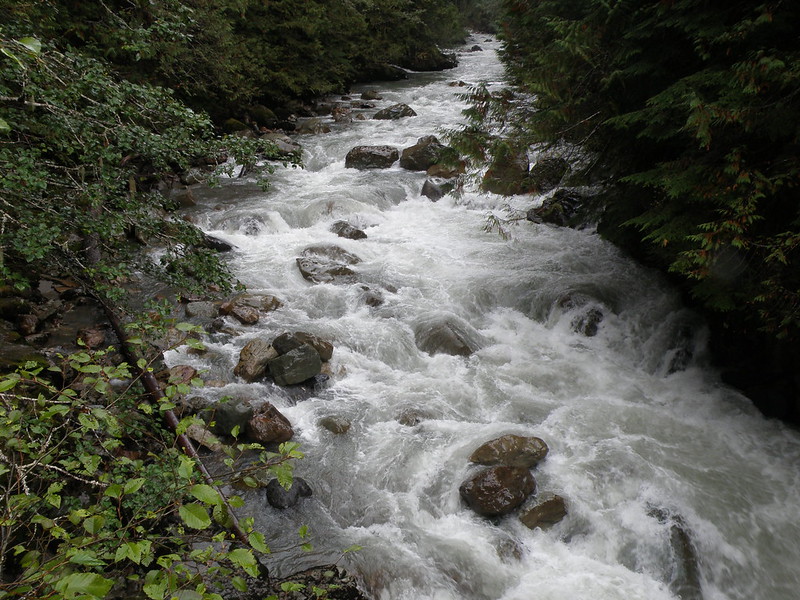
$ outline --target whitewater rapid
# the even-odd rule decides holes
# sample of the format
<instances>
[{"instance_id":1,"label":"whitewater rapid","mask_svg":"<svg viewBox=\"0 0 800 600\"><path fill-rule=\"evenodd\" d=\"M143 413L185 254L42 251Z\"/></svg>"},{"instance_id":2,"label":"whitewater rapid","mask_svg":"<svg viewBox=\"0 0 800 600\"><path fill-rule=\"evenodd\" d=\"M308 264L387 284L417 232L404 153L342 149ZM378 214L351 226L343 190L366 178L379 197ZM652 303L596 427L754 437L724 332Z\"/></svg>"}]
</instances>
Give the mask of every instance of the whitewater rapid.
<instances>
[{"instance_id":1,"label":"whitewater rapid","mask_svg":"<svg viewBox=\"0 0 800 600\"><path fill-rule=\"evenodd\" d=\"M344 168L345 153L360 144L414 145L419 137L460 125L464 89L451 82L504 84L495 41L475 36L466 47L479 43L483 52L461 52L456 70L413 75L406 81L353 88L353 99L366 89L378 89L383 99L365 115L400 101L410 105L419 116L394 121L364 120L331 124L331 133L300 136L305 169L278 169L267 192L247 178L228 181L218 189L194 191L199 204L188 212L205 231L234 245L231 267L250 292L276 294L285 305L250 328L230 323L240 334L211 336L206 357L171 352L169 363L187 363L228 384L201 392L211 398L242 394L271 401L291 420L306 456L295 469L313 487L314 496L283 512L266 506L262 491L248 492L245 512L253 516L274 551L269 567L276 572L337 561L361 577L368 593L378 599L505 600L674 600L669 584L679 561L670 540L673 521L655 518L654 510L677 517L692 541L705 600L790 600L800 597L800 434L780 423L762 418L743 395L723 385L706 363L704 325L661 277L639 266L590 230L577 231L523 221L509 228L509 239L484 230L488 213L501 214L508 199L467 188L462 198L445 197L435 204L419 194L426 175L399 168L363 171ZM475 469L466 459L479 444L506 433L539 436L551 447L547 459L533 470L540 489L566 497L569 516L549 530L528 530L514 514L492 522L473 513L462 502L457 488ZM332 383L301 402L268 382L247 384L231 375L241 348L256 336L271 339L286 330L304 330L333 342ZM300 276L295 259L307 245L335 243L363 259L355 268L362 282L383 290L385 303L377 308L364 305L359 285L310 284ZM426 354L416 347L414 331L421 323L444 318L469 325L482 347L470 357ZM604 314L595 337L576 331L575 324L588 305ZM328 230L339 219L365 230L367 240L340 239ZM341 416L353 423L347 434L336 436L319 425L320 418ZM296 532L303 523L311 529L313 552L301 552ZM513 208L526 209L542 199L527 195L512 200ZM681 351L686 367L673 372L674 358ZM566 297L581 298L589 304L570 308ZM342 553L356 543L362 550Z\"/></svg>"}]
</instances>

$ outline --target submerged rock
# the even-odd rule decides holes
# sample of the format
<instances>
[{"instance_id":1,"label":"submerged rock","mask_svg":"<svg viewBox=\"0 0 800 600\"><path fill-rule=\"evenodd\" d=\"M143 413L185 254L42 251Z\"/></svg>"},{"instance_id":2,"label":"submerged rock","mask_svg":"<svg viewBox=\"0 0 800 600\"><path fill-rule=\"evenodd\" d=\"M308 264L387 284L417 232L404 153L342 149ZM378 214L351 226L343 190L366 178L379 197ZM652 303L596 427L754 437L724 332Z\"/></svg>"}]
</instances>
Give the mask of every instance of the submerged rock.
<instances>
[{"instance_id":1,"label":"submerged rock","mask_svg":"<svg viewBox=\"0 0 800 600\"><path fill-rule=\"evenodd\" d=\"M328 416L321 419L320 418L319 425L334 434L344 434L348 432L351 426L350 421L342 417L337 416L333 416Z\"/></svg>"},{"instance_id":2,"label":"submerged rock","mask_svg":"<svg viewBox=\"0 0 800 600\"><path fill-rule=\"evenodd\" d=\"M289 508L297 504L300 499L304 497L310 497L313 493L311 488L303 478L295 477L288 491L280 485L277 479L274 479L267 484L266 489L266 498L268 503L274 508L283 509Z\"/></svg>"},{"instance_id":3,"label":"submerged rock","mask_svg":"<svg viewBox=\"0 0 800 600\"><path fill-rule=\"evenodd\" d=\"M367 237L365 232L351 225L345 221L337 221L331 226L330 230L338 236L343 238L356 240L361 239L366 239Z\"/></svg>"},{"instance_id":4,"label":"submerged rock","mask_svg":"<svg viewBox=\"0 0 800 600\"><path fill-rule=\"evenodd\" d=\"M496 438L485 443L475 450L469 458L471 462L484 465L502 465L529 468L537 464L548 455L548 446L543 440L537 437L528 437L510 434Z\"/></svg>"},{"instance_id":5,"label":"submerged rock","mask_svg":"<svg viewBox=\"0 0 800 600\"><path fill-rule=\"evenodd\" d=\"M308 247L302 251L301 255L297 260L298 268L305 279L315 283L326 283L345 284L354 283L357 279L356 273L349 267L361 262L360 258L338 246L322 244Z\"/></svg>"},{"instance_id":6,"label":"submerged rock","mask_svg":"<svg viewBox=\"0 0 800 600\"><path fill-rule=\"evenodd\" d=\"M567 514L566 503L563 497L550 493L545 493L538 498L535 506L523 512L520 516L520 521L530 529L541 528L547 528L561 521Z\"/></svg>"},{"instance_id":7,"label":"submerged rock","mask_svg":"<svg viewBox=\"0 0 800 600\"><path fill-rule=\"evenodd\" d=\"M479 347L476 334L471 334L469 326L460 324L450 319L427 321L426 319L415 327L415 340L418 348L432 355L437 354L447 354L457 356L468 356L475 352Z\"/></svg>"},{"instance_id":8,"label":"submerged rock","mask_svg":"<svg viewBox=\"0 0 800 600\"><path fill-rule=\"evenodd\" d=\"M671 592L677 597L683 600L703 600L699 561L696 549L689 530L681 516L672 514L664 508L653 507L648 514L663 524L670 524L669 541L672 558L670 571L667 575L667 583Z\"/></svg>"},{"instance_id":9,"label":"submerged rock","mask_svg":"<svg viewBox=\"0 0 800 600\"><path fill-rule=\"evenodd\" d=\"M495 466L483 470L471 478L462 483L459 490L461 496L470 508L480 515L490 517L502 516L509 513L522 504L536 489L536 481L527 469L519 467Z\"/></svg>"},{"instance_id":10,"label":"submerged rock","mask_svg":"<svg viewBox=\"0 0 800 600\"><path fill-rule=\"evenodd\" d=\"M382 169L391 167L399 158L399 150L393 146L383 145L372 146L366 145L353 147L347 154L345 158L345 167L363 170L368 169Z\"/></svg>"}]
</instances>

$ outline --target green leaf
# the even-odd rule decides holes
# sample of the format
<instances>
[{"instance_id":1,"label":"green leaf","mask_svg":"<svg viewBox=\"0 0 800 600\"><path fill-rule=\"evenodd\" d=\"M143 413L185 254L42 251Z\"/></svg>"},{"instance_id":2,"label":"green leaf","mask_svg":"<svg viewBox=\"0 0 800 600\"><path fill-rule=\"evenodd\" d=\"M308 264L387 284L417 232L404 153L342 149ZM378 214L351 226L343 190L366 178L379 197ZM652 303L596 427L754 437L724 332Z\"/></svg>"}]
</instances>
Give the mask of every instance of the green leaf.
<instances>
[{"instance_id":1,"label":"green leaf","mask_svg":"<svg viewBox=\"0 0 800 600\"><path fill-rule=\"evenodd\" d=\"M106 496L119 499L123 493L123 488L120 484L114 483L108 486L103 494Z\"/></svg>"},{"instance_id":2,"label":"green leaf","mask_svg":"<svg viewBox=\"0 0 800 600\"><path fill-rule=\"evenodd\" d=\"M97 598L104 598L113 585L113 581L105 578L95 573L74 573L60 579L54 584L54 588L65 598L69 599L79 595L86 595Z\"/></svg>"},{"instance_id":3,"label":"green leaf","mask_svg":"<svg viewBox=\"0 0 800 600\"><path fill-rule=\"evenodd\" d=\"M106 566L106 562L98 558L96 552L89 550L78 550L69 559L71 563L87 566L98 567Z\"/></svg>"},{"instance_id":4,"label":"green leaf","mask_svg":"<svg viewBox=\"0 0 800 600\"><path fill-rule=\"evenodd\" d=\"M265 537L263 533L259 532L253 532L249 534L248 539L251 546L257 551L265 554L269 554L271 552L265 541Z\"/></svg>"},{"instance_id":5,"label":"green leaf","mask_svg":"<svg viewBox=\"0 0 800 600\"><path fill-rule=\"evenodd\" d=\"M0 118L0 133L6 133L10 131L11 131L11 127L8 124L4 119Z\"/></svg>"},{"instance_id":6,"label":"green leaf","mask_svg":"<svg viewBox=\"0 0 800 600\"><path fill-rule=\"evenodd\" d=\"M211 524L211 519L206 509L200 504L193 503L191 504L186 504L179 507L179 514L181 518L188 527L195 529L207 529Z\"/></svg>"},{"instance_id":7,"label":"green leaf","mask_svg":"<svg viewBox=\"0 0 800 600\"><path fill-rule=\"evenodd\" d=\"M190 458L181 455L180 460L180 464L177 469L178 475L184 479L190 479L194 471L195 466L194 461Z\"/></svg>"},{"instance_id":8,"label":"green leaf","mask_svg":"<svg viewBox=\"0 0 800 600\"><path fill-rule=\"evenodd\" d=\"M26 37L18 40L17 41L31 52L36 55L40 54L42 46L40 41L38 39L31 37Z\"/></svg>"},{"instance_id":9,"label":"green leaf","mask_svg":"<svg viewBox=\"0 0 800 600\"><path fill-rule=\"evenodd\" d=\"M305 590L306 586L303 584L295 582L283 582L280 586L282 591L287 592L299 592Z\"/></svg>"},{"instance_id":10,"label":"green leaf","mask_svg":"<svg viewBox=\"0 0 800 600\"><path fill-rule=\"evenodd\" d=\"M258 577L258 571L257 562L251 550L243 548L239 548L229 552L227 557L233 564L242 568L245 572L254 577Z\"/></svg>"},{"instance_id":11,"label":"green leaf","mask_svg":"<svg viewBox=\"0 0 800 600\"><path fill-rule=\"evenodd\" d=\"M102 529L105 524L106 520L102 515L95 515L84 520L83 527L88 533L92 535L96 535Z\"/></svg>"},{"instance_id":12,"label":"green leaf","mask_svg":"<svg viewBox=\"0 0 800 600\"><path fill-rule=\"evenodd\" d=\"M241 592L247 592L248 588L246 581L240 576L235 576L230 580L235 589Z\"/></svg>"},{"instance_id":13,"label":"green leaf","mask_svg":"<svg viewBox=\"0 0 800 600\"><path fill-rule=\"evenodd\" d=\"M137 492L144 484L146 480L145 478L136 478L126 482L122 491L126 494L131 494Z\"/></svg>"},{"instance_id":14,"label":"green leaf","mask_svg":"<svg viewBox=\"0 0 800 600\"><path fill-rule=\"evenodd\" d=\"M4 392L9 390L16 386L20 378L18 374L13 374L0 381L0 392Z\"/></svg>"},{"instance_id":15,"label":"green leaf","mask_svg":"<svg viewBox=\"0 0 800 600\"><path fill-rule=\"evenodd\" d=\"M211 486L203 484L196 484L189 489L189 493L197 499L206 504L213 505L219 504L221 500L219 493Z\"/></svg>"}]
</instances>

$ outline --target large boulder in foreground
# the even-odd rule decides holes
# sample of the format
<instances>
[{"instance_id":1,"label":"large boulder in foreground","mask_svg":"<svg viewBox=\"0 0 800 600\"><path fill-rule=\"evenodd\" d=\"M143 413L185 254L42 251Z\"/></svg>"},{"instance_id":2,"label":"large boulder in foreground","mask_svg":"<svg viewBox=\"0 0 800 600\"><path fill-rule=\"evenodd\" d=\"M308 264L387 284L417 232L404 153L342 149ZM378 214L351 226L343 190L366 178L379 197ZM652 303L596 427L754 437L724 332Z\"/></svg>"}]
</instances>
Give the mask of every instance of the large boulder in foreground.
<instances>
[{"instance_id":1,"label":"large boulder in foreground","mask_svg":"<svg viewBox=\"0 0 800 600\"><path fill-rule=\"evenodd\" d=\"M501 465L531 468L545 458L548 452L548 446L543 440L537 437L529 437L507 434L485 443L475 450L469 458L471 462L488 466Z\"/></svg>"},{"instance_id":2,"label":"large boulder in foreground","mask_svg":"<svg viewBox=\"0 0 800 600\"><path fill-rule=\"evenodd\" d=\"M536 490L536 483L532 475L527 469L520 467L497 466L485 469L462 483L459 489L460 495L471 509L482 516L493 517L501 516L509 513L522 504Z\"/></svg>"},{"instance_id":3,"label":"large boulder in foreground","mask_svg":"<svg viewBox=\"0 0 800 600\"><path fill-rule=\"evenodd\" d=\"M286 442L292 438L294 434L290 421L274 406L271 403L267 402L258 408L250 419L247 424L247 433L248 437L251 441L263 444L278 443Z\"/></svg>"},{"instance_id":4,"label":"large boulder in foreground","mask_svg":"<svg viewBox=\"0 0 800 600\"><path fill-rule=\"evenodd\" d=\"M307 247L302 251L301 256L296 259L299 270L305 279L314 283L348 284L356 282L357 277L351 266L361 262L360 258L338 246L331 244L320 244Z\"/></svg>"},{"instance_id":5,"label":"large boulder in foreground","mask_svg":"<svg viewBox=\"0 0 800 600\"><path fill-rule=\"evenodd\" d=\"M368 169L382 169L391 167L393 163L397 161L399 157L399 150L394 147L386 145L365 145L352 148L347 154L345 160L345 167L363 170Z\"/></svg>"},{"instance_id":6,"label":"large boulder in foreground","mask_svg":"<svg viewBox=\"0 0 800 600\"><path fill-rule=\"evenodd\" d=\"M403 150L400 157L400 166L405 169L415 171L425 171L430 167L438 163L441 159L446 148L436 137L431 135L422 137L418 139L417 143Z\"/></svg>"},{"instance_id":7,"label":"large boulder in foreground","mask_svg":"<svg viewBox=\"0 0 800 600\"><path fill-rule=\"evenodd\" d=\"M417 114L411 107L403 103L398 103L377 112L373 117L373 119L384 120L395 120L406 117L416 116Z\"/></svg>"}]
</instances>

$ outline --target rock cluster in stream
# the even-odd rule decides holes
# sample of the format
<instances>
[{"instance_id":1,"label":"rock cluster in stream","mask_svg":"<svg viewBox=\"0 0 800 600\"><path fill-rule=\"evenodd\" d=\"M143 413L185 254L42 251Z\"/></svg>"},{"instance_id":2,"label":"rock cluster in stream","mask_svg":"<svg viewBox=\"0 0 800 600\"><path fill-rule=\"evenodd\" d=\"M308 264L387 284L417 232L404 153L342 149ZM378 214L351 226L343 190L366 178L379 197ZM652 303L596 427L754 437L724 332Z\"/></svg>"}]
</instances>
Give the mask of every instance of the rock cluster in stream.
<instances>
[{"instance_id":1,"label":"rock cluster in stream","mask_svg":"<svg viewBox=\"0 0 800 600\"><path fill-rule=\"evenodd\" d=\"M508 434L484 443L471 454L469 461L485 467L461 483L459 491L462 498L471 509L480 515L492 518L507 515L523 505L536 491L536 482L530 470L546 457L549 450L547 444L539 438ZM550 493L539 494L534 504L525 507L519 518L529 528L545 528L558 522L566 516L566 504L563 497Z\"/></svg>"}]
</instances>

